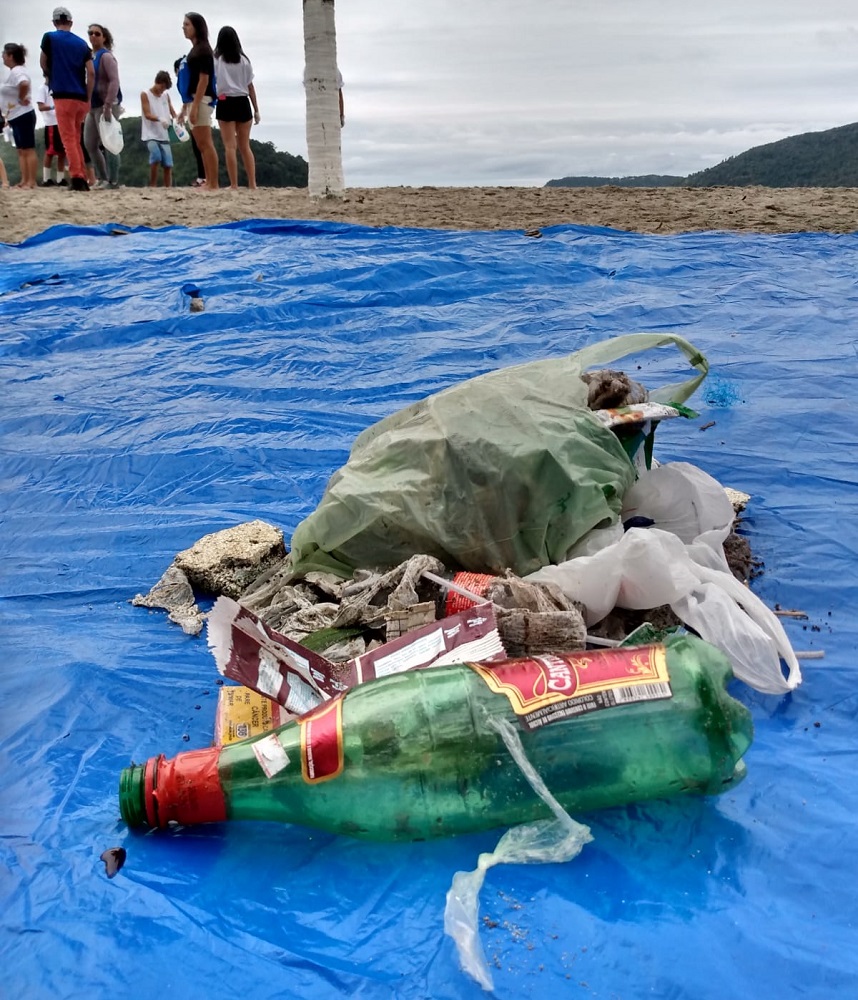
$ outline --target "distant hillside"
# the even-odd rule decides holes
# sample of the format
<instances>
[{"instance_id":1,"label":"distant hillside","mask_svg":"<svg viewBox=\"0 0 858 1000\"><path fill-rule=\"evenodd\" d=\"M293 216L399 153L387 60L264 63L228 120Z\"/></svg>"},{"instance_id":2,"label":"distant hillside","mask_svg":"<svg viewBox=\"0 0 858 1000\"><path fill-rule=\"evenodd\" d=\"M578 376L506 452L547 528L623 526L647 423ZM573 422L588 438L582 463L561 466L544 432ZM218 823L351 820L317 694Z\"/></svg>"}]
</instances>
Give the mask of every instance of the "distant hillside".
<instances>
[{"instance_id":1,"label":"distant hillside","mask_svg":"<svg viewBox=\"0 0 858 1000\"><path fill-rule=\"evenodd\" d=\"M646 187L686 186L687 182L685 177L668 175L649 174L645 175L621 177L573 176L548 181L545 187L595 187L599 186Z\"/></svg>"},{"instance_id":2,"label":"distant hillside","mask_svg":"<svg viewBox=\"0 0 858 1000\"><path fill-rule=\"evenodd\" d=\"M636 187L689 186L743 186L756 185L768 187L858 187L858 122L823 131L805 133L755 147L725 160L717 165L682 178L660 175L649 175L621 178L569 177L547 182L546 187L587 187L607 184Z\"/></svg>"}]
</instances>

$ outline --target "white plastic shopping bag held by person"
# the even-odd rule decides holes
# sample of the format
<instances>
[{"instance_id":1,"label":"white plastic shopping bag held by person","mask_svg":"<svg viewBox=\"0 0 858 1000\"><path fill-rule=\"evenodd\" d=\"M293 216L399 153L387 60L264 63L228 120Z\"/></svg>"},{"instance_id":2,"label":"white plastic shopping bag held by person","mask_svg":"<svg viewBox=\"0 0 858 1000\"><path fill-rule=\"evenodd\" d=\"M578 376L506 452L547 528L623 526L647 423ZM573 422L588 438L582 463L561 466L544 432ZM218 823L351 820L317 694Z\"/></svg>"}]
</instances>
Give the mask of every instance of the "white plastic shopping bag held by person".
<instances>
[{"instance_id":1,"label":"white plastic shopping bag held by person","mask_svg":"<svg viewBox=\"0 0 858 1000\"><path fill-rule=\"evenodd\" d=\"M98 124L99 138L104 148L110 153L118 156L122 151L124 147L124 138L121 124L118 119L113 115L109 120L102 116L99 120Z\"/></svg>"},{"instance_id":2,"label":"white plastic shopping bag held by person","mask_svg":"<svg viewBox=\"0 0 858 1000\"><path fill-rule=\"evenodd\" d=\"M728 655L737 677L763 693L781 694L796 688L801 682L800 668L791 644L777 616L747 587L731 574L722 545L731 530L735 512L720 483L689 463L669 463L645 472L623 497L623 520L639 515L654 521L651 527L630 529L599 551L542 568L526 578L532 581L557 583L568 597L585 605L585 620L589 626L599 621L615 607L644 610L667 604L687 626ZM781 666L781 657L788 668L785 678Z\"/></svg>"}]
</instances>

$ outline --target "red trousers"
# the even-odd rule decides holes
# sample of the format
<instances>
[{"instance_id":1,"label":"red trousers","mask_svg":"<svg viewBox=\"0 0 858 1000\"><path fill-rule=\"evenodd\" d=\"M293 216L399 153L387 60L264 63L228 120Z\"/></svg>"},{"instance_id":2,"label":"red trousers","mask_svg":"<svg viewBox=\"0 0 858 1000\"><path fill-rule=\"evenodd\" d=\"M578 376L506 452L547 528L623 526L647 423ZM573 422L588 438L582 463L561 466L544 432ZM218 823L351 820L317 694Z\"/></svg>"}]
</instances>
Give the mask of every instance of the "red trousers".
<instances>
[{"instance_id":1,"label":"red trousers","mask_svg":"<svg viewBox=\"0 0 858 1000\"><path fill-rule=\"evenodd\" d=\"M67 155L70 177L85 179L86 175L83 153L81 147L81 129L89 109L89 103L85 100L79 100L60 98L55 100L55 111L59 130Z\"/></svg>"}]
</instances>

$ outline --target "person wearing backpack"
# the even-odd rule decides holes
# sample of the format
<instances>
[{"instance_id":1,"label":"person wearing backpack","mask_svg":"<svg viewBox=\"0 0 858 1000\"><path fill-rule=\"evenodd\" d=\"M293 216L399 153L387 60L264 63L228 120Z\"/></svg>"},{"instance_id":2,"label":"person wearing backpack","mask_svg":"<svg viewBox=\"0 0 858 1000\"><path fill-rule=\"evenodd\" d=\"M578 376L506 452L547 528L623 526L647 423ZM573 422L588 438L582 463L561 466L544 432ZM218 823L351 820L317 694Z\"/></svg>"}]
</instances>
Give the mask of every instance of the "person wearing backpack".
<instances>
[{"instance_id":1,"label":"person wearing backpack","mask_svg":"<svg viewBox=\"0 0 858 1000\"><path fill-rule=\"evenodd\" d=\"M193 44L186 60L190 75L186 93L191 97L190 102L185 103L179 118L180 123L187 120L199 146L203 160L206 182L203 191L212 192L218 190L218 158L212 135L213 110L216 103L214 56L209 40L208 26L203 16L195 12L189 12L184 16L182 28L184 35Z\"/></svg>"},{"instance_id":2,"label":"person wearing backpack","mask_svg":"<svg viewBox=\"0 0 858 1000\"><path fill-rule=\"evenodd\" d=\"M118 63L113 53L114 40L111 31L101 24L94 23L89 25L88 34L93 56L95 83L84 128L84 141L96 174L96 188L118 188L119 155L107 152L107 160L101 148L99 126L102 117L106 122L119 115L122 96L119 79Z\"/></svg>"},{"instance_id":3,"label":"person wearing backpack","mask_svg":"<svg viewBox=\"0 0 858 1000\"><path fill-rule=\"evenodd\" d=\"M185 55L174 61L174 72L176 76L176 85L182 104L183 109L180 113L178 120L179 124L184 123L184 106L190 104L193 96L189 90L190 82L190 70ZM205 170L201 152L192 129L187 129L196 165L196 177L192 183L192 187L205 187Z\"/></svg>"}]
</instances>

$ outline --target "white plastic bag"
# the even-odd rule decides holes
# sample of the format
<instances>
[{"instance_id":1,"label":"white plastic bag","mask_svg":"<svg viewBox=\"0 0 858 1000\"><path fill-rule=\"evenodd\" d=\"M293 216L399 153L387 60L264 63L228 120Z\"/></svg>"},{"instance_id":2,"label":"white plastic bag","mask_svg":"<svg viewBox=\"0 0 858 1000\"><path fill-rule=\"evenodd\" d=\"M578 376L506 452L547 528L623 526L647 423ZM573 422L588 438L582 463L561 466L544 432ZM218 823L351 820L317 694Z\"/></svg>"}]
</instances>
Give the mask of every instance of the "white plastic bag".
<instances>
[{"instance_id":1,"label":"white plastic bag","mask_svg":"<svg viewBox=\"0 0 858 1000\"><path fill-rule=\"evenodd\" d=\"M501 838L493 852L480 854L476 870L456 873L447 894L444 918L445 932L454 939L463 970L470 975L487 991L494 987L478 933L479 894L488 869L498 864L547 863L563 863L572 859L593 839L589 828L573 820L556 800L527 758L519 736L508 720L494 717L486 722L501 735L513 759L535 791L549 807L556 817L510 828Z\"/></svg>"},{"instance_id":2,"label":"white plastic bag","mask_svg":"<svg viewBox=\"0 0 858 1000\"><path fill-rule=\"evenodd\" d=\"M106 150L110 153L116 155L120 154L124 147L124 139L121 125L118 119L114 115L109 121L102 116L99 120L98 127L100 141Z\"/></svg>"},{"instance_id":3,"label":"white plastic bag","mask_svg":"<svg viewBox=\"0 0 858 1000\"><path fill-rule=\"evenodd\" d=\"M730 532L735 515L732 505L720 483L702 470L690 463L677 462L660 465L643 473L624 495L621 518L623 522L634 516L644 516L653 520L655 527L672 532L688 545L699 539L711 544L715 551L721 551L721 544ZM717 539L707 536L713 530L723 535Z\"/></svg>"},{"instance_id":4,"label":"white plastic bag","mask_svg":"<svg viewBox=\"0 0 858 1000\"><path fill-rule=\"evenodd\" d=\"M721 545L731 529L733 508L719 483L697 468L686 463L672 463L647 472L624 496L624 519L633 513L654 519L654 527L629 529L619 540L591 555L576 558L538 570L525 579L558 584L567 596L584 604L587 625L597 623L615 607L644 610L668 604L680 619L730 658L736 676L763 693L781 694L796 688L802 680L799 665L783 627L772 611L730 572ZM784 678L779 658L787 663L788 675ZM677 534L658 525L672 525Z\"/></svg>"},{"instance_id":5,"label":"white plastic bag","mask_svg":"<svg viewBox=\"0 0 858 1000\"><path fill-rule=\"evenodd\" d=\"M608 527L591 529L567 554L567 560L592 555L623 538L623 524L631 518L638 516L647 517L654 522L653 526L672 532L688 543L700 538L713 546L714 553L722 552L721 544L729 533L734 517L733 508L721 484L700 469L688 463L677 462L663 465L654 464L652 469L644 471L624 495L620 521ZM721 536L707 536L709 531L722 532Z\"/></svg>"}]
</instances>

